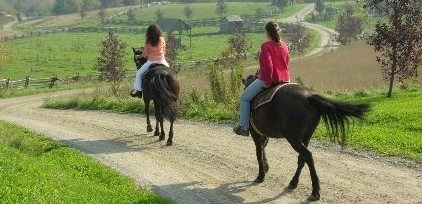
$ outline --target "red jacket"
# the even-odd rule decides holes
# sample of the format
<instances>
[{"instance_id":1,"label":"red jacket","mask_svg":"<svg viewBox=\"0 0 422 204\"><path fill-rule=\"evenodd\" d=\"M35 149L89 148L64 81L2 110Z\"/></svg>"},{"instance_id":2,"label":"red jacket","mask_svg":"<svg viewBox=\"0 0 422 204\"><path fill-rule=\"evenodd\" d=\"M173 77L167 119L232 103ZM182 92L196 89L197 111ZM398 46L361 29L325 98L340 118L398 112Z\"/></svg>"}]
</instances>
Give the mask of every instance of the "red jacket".
<instances>
[{"instance_id":1,"label":"red jacket","mask_svg":"<svg viewBox=\"0 0 422 204\"><path fill-rule=\"evenodd\" d=\"M267 41L262 44L260 53L259 58L259 62L260 66L259 71L259 79L264 81L266 87L269 87L273 83L290 81L290 77L288 68L289 62L289 54L288 49L285 43L282 41L280 46L276 43L272 41Z\"/></svg>"}]
</instances>

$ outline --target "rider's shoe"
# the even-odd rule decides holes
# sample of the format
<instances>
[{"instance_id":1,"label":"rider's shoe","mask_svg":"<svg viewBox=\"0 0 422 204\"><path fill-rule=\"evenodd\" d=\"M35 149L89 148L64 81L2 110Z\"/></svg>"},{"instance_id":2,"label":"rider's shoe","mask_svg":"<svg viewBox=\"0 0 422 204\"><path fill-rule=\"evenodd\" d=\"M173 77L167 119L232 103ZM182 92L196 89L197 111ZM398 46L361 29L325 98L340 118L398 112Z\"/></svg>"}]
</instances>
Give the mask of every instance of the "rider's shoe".
<instances>
[{"instance_id":1,"label":"rider's shoe","mask_svg":"<svg viewBox=\"0 0 422 204\"><path fill-rule=\"evenodd\" d=\"M249 129L245 127L239 126L238 126L234 128L233 131L235 134L242 136L247 136L245 137L249 136Z\"/></svg>"},{"instance_id":2,"label":"rider's shoe","mask_svg":"<svg viewBox=\"0 0 422 204\"><path fill-rule=\"evenodd\" d=\"M133 91L129 94L133 97L143 98L142 97L142 91L132 90Z\"/></svg>"}]
</instances>

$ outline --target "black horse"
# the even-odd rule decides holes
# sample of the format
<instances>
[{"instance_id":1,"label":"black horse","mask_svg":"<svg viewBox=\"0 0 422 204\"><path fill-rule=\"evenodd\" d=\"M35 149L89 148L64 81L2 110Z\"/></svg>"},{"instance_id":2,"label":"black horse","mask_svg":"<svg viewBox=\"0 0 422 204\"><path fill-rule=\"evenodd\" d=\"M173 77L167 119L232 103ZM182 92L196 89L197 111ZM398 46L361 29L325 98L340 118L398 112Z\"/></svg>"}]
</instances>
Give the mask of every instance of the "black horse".
<instances>
[{"instance_id":1,"label":"black horse","mask_svg":"<svg viewBox=\"0 0 422 204\"><path fill-rule=\"evenodd\" d=\"M368 104L349 104L336 101L329 99L318 94L311 93L308 89L300 85L292 83L274 86L257 96L251 103L251 110L250 129L252 137L256 147L256 152L259 168L259 172L255 182L260 183L264 181L265 175L268 171L269 167L265 153L265 148L268 142L269 138L286 138L294 150L299 153L298 160L298 166L296 171L288 186L289 189L295 189L298 185L300 173L305 163L308 165L312 182L312 192L308 200L319 200L320 196L320 189L319 180L316 171L312 154L307 147L314 132L320 121L321 117L334 140L346 141L345 139L350 120L354 118L362 120L370 108ZM242 79L243 83L247 86L258 76L251 76L246 79Z\"/></svg>"},{"instance_id":2,"label":"black horse","mask_svg":"<svg viewBox=\"0 0 422 204\"><path fill-rule=\"evenodd\" d=\"M151 126L149 115L150 115L149 109L151 100L153 101L155 110L156 124L154 135L159 136L159 140L165 140L165 134L163 126L164 118L168 119L170 122L170 129L166 145L168 146L172 145L173 134L173 124L177 117L179 110L177 101L178 101L180 89L180 85L176 73L172 68L159 64L152 64L148 70L144 73L142 85L143 89L143 99L145 106L145 111L147 118L147 131L152 132L153 130ZM134 55L134 61L138 70L147 60L146 58L138 57L137 56L142 54L142 50L133 49ZM159 125L161 130L159 132Z\"/></svg>"}]
</instances>

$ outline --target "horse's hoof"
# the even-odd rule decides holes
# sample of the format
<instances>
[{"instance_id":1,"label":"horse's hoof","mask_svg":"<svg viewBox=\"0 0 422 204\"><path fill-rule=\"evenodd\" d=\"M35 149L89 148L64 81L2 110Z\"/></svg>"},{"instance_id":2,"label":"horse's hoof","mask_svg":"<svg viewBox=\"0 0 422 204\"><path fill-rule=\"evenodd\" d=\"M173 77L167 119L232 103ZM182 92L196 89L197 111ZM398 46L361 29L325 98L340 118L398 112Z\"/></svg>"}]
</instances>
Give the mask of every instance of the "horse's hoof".
<instances>
[{"instance_id":1,"label":"horse's hoof","mask_svg":"<svg viewBox=\"0 0 422 204\"><path fill-rule=\"evenodd\" d=\"M291 190L296 189L297 188L297 184L294 184L290 183L287 188Z\"/></svg>"},{"instance_id":2,"label":"horse's hoof","mask_svg":"<svg viewBox=\"0 0 422 204\"><path fill-rule=\"evenodd\" d=\"M160 133L156 131L155 133L154 131L154 136L159 136L160 134Z\"/></svg>"},{"instance_id":3,"label":"horse's hoof","mask_svg":"<svg viewBox=\"0 0 422 204\"><path fill-rule=\"evenodd\" d=\"M172 146L172 141L167 141L166 146Z\"/></svg>"},{"instance_id":4,"label":"horse's hoof","mask_svg":"<svg viewBox=\"0 0 422 204\"><path fill-rule=\"evenodd\" d=\"M265 173L267 173L269 170L269 165L265 165L264 168Z\"/></svg>"},{"instance_id":5,"label":"horse's hoof","mask_svg":"<svg viewBox=\"0 0 422 204\"><path fill-rule=\"evenodd\" d=\"M264 181L263 177L261 180L261 178L257 178L253 181L256 183L260 183L264 182Z\"/></svg>"},{"instance_id":6,"label":"horse's hoof","mask_svg":"<svg viewBox=\"0 0 422 204\"><path fill-rule=\"evenodd\" d=\"M320 200L320 195L318 194L314 194L316 195L312 194L308 197L308 201L316 201Z\"/></svg>"},{"instance_id":7,"label":"horse's hoof","mask_svg":"<svg viewBox=\"0 0 422 204\"><path fill-rule=\"evenodd\" d=\"M153 130L151 126L147 126L147 132L152 132Z\"/></svg>"}]
</instances>

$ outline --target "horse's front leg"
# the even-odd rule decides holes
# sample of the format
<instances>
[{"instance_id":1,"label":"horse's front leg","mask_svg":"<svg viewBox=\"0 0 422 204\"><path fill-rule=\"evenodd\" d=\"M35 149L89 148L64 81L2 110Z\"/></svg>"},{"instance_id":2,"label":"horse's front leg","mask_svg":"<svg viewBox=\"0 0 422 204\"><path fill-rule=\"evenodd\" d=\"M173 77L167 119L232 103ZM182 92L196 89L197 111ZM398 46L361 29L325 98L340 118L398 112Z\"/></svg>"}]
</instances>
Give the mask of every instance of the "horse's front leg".
<instances>
[{"instance_id":1,"label":"horse's front leg","mask_svg":"<svg viewBox=\"0 0 422 204\"><path fill-rule=\"evenodd\" d=\"M256 154L259 168L258 175L254 182L261 183L264 181L266 171L265 170L264 158L265 156L264 152L264 148L262 136L257 133L253 130L251 128L251 134L256 147Z\"/></svg>"},{"instance_id":2,"label":"horse's front leg","mask_svg":"<svg viewBox=\"0 0 422 204\"><path fill-rule=\"evenodd\" d=\"M145 99L145 98L144 96L145 112L147 119L147 132L151 132L153 131L150 121L150 114L149 109L150 105L150 101L149 99Z\"/></svg>"}]
</instances>

